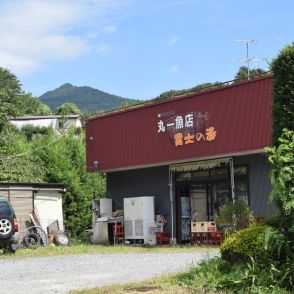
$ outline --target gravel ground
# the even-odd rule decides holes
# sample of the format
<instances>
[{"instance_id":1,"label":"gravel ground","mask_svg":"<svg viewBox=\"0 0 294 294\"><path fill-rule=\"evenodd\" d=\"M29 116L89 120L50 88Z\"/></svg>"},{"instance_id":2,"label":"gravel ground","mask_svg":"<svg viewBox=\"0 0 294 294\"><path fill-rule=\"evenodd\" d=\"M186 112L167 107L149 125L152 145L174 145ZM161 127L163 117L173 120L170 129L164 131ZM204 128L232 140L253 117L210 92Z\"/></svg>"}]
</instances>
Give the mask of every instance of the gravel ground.
<instances>
[{"instance_id":1,"label":"gravel ground","mask_svg":"<svg viewBox=\"0 0 294 294\"><path fill-rule=\"evenodd\" d=\"M147 279L159 275L173 272L182 271L189 266L198 262L216 255L216 253L146 253L148 254L100 254L46 257L23 259L0 260L0 293L10 294L27 293L67 293L72 290L97 287L109 284L123 283Z\"/></svg>"}]
</instances>

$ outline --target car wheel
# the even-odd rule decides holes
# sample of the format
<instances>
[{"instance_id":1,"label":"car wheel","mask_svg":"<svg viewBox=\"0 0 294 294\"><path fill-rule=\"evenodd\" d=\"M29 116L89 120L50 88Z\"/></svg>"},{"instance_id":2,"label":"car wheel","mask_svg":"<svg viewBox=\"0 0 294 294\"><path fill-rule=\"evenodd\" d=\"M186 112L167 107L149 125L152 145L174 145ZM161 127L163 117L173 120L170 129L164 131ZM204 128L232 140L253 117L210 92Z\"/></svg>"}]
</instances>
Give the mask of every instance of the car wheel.
<instances>
[{"instance_id":1,"label":"car wheel","mask_svg":"<svg viewBox=\"0 0 294 294\"><path fill-rule=\"evenodd\" d=\"M40 242L40 238L37 234L33 233L29 233L26 235L25 236L23 240L23 244L24 242L25 247L30 248L36 248L40 246L41 245Z\"/></svg>"},{"instance_id":2,"label":"car wheel","mask_svg":"<svg viewBox=\"0 0 294 294\"><path fill-rule=\"evenodd\" d=\"M7 216L0 216L0 239L3 240L11 238L14 233L13 224L13 220Z\"/></svg>"},{"instance_id":3,"label":"car wheel","mask_svg":"<svg viewBox=\"0 0 294 294\"><path fill-rule=\"evenodd\" d=\"M55 245L60 246L65 246L69 245L69 238L66 233L62 232L59 232L55 234L53 240Z\"/></svg>"}]
</instances>

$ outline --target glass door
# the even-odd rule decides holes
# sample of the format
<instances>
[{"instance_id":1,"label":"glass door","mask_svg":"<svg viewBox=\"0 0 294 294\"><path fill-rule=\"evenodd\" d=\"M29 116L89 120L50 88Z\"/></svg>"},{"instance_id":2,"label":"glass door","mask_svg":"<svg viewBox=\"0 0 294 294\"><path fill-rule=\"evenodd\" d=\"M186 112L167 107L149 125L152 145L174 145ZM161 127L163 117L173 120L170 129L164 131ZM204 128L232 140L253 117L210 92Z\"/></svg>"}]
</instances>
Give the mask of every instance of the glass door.
<instances>
[{"instance_id":1,"label":"glass door","mask_svg":"<svg viewBox=\"0 0 294 294\"><path fill-rule=\"evenodd\" d=\"M211 221L213 219L215 214L219 212L219 208L225 204L226 203L231 201L231 192L229 184L226 180L221 182L215 182L210 185L210 189L211 193L210 198L210 207L209 212Z\"/></svg>"},{"instance_id":2,"label":"glass door","mask_svg":"<svg viewBox=\"0 0 294 294\"><path fill-rule=\"evenodd\" d=\"M190 241L191 235L191 228L190 230L191 224L191 214L190 197L181 197L181 210L180 219L181 227L181 240L184 241Z\"/></svg>"},{"instance_id":3,"label":"glass door","mask_svg":"<svg viewBox=\"0 0 294 294\"><path fill-rule=\"evenodd\" d=\"M207 221L208 209L207 185L205 184L194 184L196 185L191 185L190 189L191 207L191 214L192 220L196 222Z\"/></svg>"}]
</instances>

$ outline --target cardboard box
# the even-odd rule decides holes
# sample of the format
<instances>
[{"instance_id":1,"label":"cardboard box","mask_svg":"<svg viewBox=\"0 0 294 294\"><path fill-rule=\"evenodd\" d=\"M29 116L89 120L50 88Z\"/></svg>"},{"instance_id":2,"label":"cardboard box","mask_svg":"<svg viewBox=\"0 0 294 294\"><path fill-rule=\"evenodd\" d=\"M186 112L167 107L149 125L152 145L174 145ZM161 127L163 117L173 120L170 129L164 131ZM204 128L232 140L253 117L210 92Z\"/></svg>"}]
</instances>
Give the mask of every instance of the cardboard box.
<instances>
[{"instance_id":1,"label":"cardboard box","mask_svg":"<svg viewBox=\"0 0 294 294\"><path fill-rule=\"evenodd\" d=\"M191 232L195 233L198 232L205 232L214 231L216 227L215 222L211 222L212 221L208 222L191 222Z\"/></svg>"}]
</instances>

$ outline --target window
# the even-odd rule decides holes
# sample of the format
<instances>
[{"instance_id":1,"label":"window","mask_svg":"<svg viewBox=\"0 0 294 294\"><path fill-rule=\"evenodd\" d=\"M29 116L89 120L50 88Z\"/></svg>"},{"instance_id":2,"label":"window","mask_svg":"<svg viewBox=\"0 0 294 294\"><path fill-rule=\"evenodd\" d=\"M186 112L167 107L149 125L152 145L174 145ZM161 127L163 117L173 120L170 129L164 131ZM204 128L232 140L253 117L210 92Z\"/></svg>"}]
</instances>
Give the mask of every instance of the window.
<instances>
[{"instance_id":1,"label":"window","mask_svg":"<svg viewBox=\"0 0 294 294\"><path fill-rule=\"evenodd\" d=\"M11 214L11 210L7 202L3 201L0 201L0 213L1 215L10 216Z\"/></svg>"},{"instance_id":2,"label":"window","mask_svg":"<svg viewBox=\"0 0 294 294\"><path fill-rule=\"evenodd\" d=\"M211 170L211 177L214 179L224 179L228 178L229 171L228 168L216 168Z\"/></svg>"},{"instance_id":3,"label":"window","mask_svg":"<svg viewBox=\"0 0 294 294\"><path fill-rule=\"evenodd\" d=\"M249 194L248 175L248 167L246 166L239 166L234 168L235 189L235 196L239 199L243 199L245 203L249 205Z\"/></svg>"}]
</instances>

